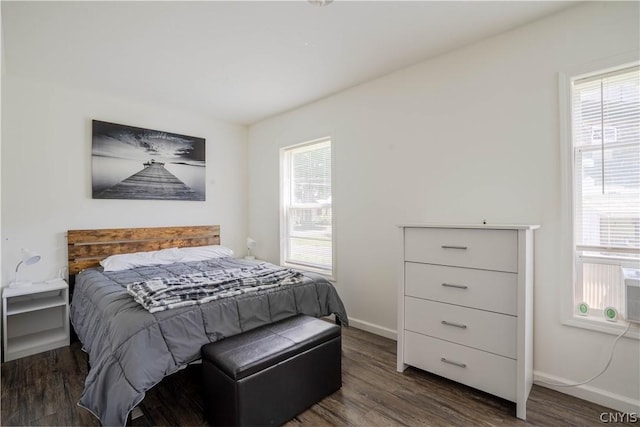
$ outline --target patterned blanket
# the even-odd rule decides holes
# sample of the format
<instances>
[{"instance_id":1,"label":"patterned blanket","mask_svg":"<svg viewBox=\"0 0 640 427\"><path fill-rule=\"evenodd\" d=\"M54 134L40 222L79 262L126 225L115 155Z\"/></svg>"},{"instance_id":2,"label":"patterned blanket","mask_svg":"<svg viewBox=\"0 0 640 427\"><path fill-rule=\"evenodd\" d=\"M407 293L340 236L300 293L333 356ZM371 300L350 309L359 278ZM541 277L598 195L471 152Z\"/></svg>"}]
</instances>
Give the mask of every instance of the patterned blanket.
<instances>
[{"instance_id":1,"label":"patterned blanket","mask_svg":"<svg viewBox=\"0 0 640 427\"><path fill-rule=\"evenodd\" d=\"M140 304L151 313L182 307L205 303L220 299L294 283L299 283L302 279L301 273L266 263L262 263L252 267L224 269L184 275L168 278L155 278L127 285L127 292Z\"/></svg>"}]
</instances>

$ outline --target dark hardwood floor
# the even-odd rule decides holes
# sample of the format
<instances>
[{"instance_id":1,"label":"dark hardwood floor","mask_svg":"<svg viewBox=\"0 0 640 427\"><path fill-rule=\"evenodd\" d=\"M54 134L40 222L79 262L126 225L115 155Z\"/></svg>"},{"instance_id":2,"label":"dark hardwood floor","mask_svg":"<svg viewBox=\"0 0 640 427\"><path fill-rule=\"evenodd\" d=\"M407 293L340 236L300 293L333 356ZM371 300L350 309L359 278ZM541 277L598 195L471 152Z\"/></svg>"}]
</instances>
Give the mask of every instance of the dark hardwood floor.
<instances>
[{"instance_id":1,"label":"dark hardwood floor","mask_svg":"<svg viewBox=\"0 0 640 427\"><path fill-rule=\"evenodd\" d=\"M396 342L353 328L343 329L343 385L342 389L313 406L285 425L289 427L300 425L317 426L510 426L601 426L600 414L612 410L535 385L528 400L527 423L515 418L515 404L410 367L402 374L396 372ZM97 426L100 422L87 411L75 405L82 391L86 372L86 358L77 342L70 346L2 364L1 425ZM197 426L208 425L203 418L199 365L193 365L167 378L148 392L140 407L144 414L130 422L135 426Z\"/></svg>"}]
</instances>

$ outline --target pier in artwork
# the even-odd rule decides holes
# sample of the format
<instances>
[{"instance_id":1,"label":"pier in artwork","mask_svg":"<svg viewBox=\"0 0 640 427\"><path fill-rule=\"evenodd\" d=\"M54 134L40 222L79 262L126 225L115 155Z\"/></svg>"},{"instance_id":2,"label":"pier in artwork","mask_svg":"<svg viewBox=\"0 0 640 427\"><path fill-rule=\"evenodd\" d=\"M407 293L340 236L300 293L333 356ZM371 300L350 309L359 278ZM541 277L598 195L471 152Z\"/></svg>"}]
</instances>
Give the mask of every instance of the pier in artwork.
<instances>
[{"instance_id":1,"label":"pier in artwork","mask_svg":"<svg viewBox=\"0 0 640 427\"><path fill-rule=\"evenodd\" d=\"M115 185L100 192L93 198L110 199L150 199L173 200L204 200L204 196L195 192L188 186L165 168L165 164L151 159L150 161L143 163L144 168L140 171L134 174Z\"/></svg>"}]
</instances>

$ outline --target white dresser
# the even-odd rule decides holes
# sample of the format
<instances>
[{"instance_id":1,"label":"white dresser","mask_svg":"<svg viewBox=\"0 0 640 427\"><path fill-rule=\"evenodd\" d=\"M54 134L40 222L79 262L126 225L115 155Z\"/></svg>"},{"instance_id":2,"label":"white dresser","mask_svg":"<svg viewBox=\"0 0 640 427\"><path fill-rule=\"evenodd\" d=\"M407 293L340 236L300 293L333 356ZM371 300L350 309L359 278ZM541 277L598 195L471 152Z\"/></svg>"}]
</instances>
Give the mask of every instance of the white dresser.
<instances>
[{"instance_id":1,"label":"white dresser","mask_svg":"<svg viewBox=\"0 0 640 427\"><path fill-rule=\"evenodd\" d=\"M533 230L540 227L536 225L420 225L401 225L403 252L398 301L398 334L397 369L401 372L410 365L485 391L517 403L517 418L526 419L526 402L532 385L533 353L532 307L533 299Z\"/></svg>"}]
</instances>

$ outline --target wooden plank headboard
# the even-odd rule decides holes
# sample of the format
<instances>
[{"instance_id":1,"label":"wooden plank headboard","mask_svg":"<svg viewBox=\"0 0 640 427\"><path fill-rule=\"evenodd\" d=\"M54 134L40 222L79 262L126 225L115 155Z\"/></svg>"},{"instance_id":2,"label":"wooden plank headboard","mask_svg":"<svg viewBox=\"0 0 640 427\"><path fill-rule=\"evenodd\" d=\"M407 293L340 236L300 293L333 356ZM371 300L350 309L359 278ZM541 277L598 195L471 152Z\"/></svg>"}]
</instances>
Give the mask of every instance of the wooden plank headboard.
<instances>
[{"instance_id":1,"label":"wooden plank headboard","mask_svg":"<svg viewBox=\"0 0 640 427\"><path fill-rule=\"evenodd\" d=\"M190 247L220 244L220 225L208 225L206 226L189 226L111 229L77 230L68 230L68 263L69 275L74 275L86 268L98 266L100 261L108 256L118 254L157 250L175 247Z\"/></svg>"}]
</instances>

